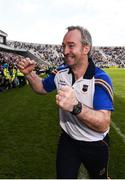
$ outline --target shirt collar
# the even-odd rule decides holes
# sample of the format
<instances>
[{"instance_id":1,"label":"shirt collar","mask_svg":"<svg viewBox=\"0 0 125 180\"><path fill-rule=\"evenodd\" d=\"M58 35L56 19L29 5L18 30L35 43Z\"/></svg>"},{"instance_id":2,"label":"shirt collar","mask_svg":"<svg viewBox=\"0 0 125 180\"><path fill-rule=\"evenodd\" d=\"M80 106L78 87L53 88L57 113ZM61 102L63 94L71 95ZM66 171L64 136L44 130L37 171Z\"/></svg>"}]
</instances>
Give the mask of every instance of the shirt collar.
<instances>
[{"instance_id":1,"label":"shirt collar","mask_svg":"<svg viewBox=\"0 0 125 180\"><path fill-rule=\"evenodd\" d=\"M87 69L83 77L85 79L92 79L95 73L95 65L92 59L93 58L90 58L88 59L89 63ZM73 72L71 68L69 66L69 69L68 74L72 73L73 75Z\"/></svg>"},{"instance_id":2,"label":"shirt collar","mask_svg":"<svg viewBox=\"0 0 125 180\"><path fill-rule=\"evenodd\" d=\"M95 65L92 59L93 58L89 58L89 64L85 73L83 77L83 78L88 79L92 79L95 73Z\"/></svg>"}]
</instances>

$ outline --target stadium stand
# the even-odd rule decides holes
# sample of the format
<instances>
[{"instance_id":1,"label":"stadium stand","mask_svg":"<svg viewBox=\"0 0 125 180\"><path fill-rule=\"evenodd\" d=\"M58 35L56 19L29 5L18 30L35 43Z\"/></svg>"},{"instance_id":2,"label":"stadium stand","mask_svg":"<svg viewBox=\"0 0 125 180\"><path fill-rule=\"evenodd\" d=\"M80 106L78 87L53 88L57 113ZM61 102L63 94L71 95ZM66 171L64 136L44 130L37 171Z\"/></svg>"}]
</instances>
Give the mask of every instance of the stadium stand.
<instances>
[{"instance_id":1,"label":"stadium stand","mask_svg":"<svg viewBox=\"0 0 125 180\"><path fill-rule=\"evenodd\" d=\"M0 31L0 44L6 44L6 37L9 35L1 30Z\"/></svg>"},{"instance_id":2,"label":"stadium stand","mask_svg":"<svg viewBox=\"0 0 125 180\"><path fill-rule=\"evenodd\" d=\"M18 84L21 82L18 78L17 73L18 70L16 66L16 61L19 57L21 55L25 57L29 57L37 61L37 65L36 70L38 74L42 73L51 72L48 70L55 68L61 64L63 63L64 58L62 52L61 45L45 44L40 44L23 42L8 40L8 42L6 38L8 34L0 30L0 91L14 87L21 87L23 86ZM94 61L97 66L103 68L116 67L125 68L125 47L101 47L97 46L92 48L92 52L91 52ZM6 68L8 72L8 76L7 73L5 76L4 71L5 67ZM24 81L23 85L25 85ZM15 71L13 69L14 67ZM6 79L8 78L9 80Z\"/></svg>"},{"instance_id":3,"label":"stadium stand","mask_svg":"<svg viewBox=\"0 0 125 180\"><path fill-rule=\"evenodd\" d=\"M44 60L48 62L52 65L57 65L57 66L63 62L63 57L60 45L56 45L42 44L29 43L14 41L8 41L8 46L16 48L23 48L33 52L37 55L41 55L39 56L44 59ZM95 64L100 67L125 67L125 47L100 47L95 46L92 50L92 55L94 59Z\"/></svg>"}]
</instances>

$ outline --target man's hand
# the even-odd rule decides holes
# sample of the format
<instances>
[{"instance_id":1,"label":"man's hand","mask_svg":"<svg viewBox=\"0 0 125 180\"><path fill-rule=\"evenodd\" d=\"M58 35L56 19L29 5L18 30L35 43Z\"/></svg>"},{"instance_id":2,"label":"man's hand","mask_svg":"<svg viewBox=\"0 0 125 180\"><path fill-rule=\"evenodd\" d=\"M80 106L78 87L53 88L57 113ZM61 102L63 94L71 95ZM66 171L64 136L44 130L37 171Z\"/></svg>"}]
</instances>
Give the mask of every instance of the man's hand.
<instances>
[{"instance_id":1,"label":"man's hand","mask_svg":"<svg viewBox=\"0 0 125 180\"><path fill-rule=\"evenodd\" d=\"M59 104L59 107L66 111L72 112L73 110L73 106L77 104L78 102L76 97L75 92L72 87L68 86L63 86L58 92L58 94L56 96L56 102L58 106Z\"/></svg>"},{"instance_id":2,"label":"man's hand","mask_svg":"<svg viewBox=\"0 0 125 180\"><path fill-rule=\"evenodd\" d=\"M25 75L27 75L31 73L35 67L36 66L36 62L33 60L28 59L30 58L23 59L22 57L22 59L17 61L17 66L21 72Z\"/></svg>"}]
</instances>

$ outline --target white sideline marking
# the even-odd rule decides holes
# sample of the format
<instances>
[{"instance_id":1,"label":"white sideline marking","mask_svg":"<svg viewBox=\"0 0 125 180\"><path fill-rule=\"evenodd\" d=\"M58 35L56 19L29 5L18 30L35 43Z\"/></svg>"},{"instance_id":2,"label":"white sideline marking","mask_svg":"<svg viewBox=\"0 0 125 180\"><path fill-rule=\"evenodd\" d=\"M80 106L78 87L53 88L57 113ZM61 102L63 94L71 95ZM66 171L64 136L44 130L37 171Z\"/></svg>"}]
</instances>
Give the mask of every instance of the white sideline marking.
<instances>
[{"instance_id":1,"label":"white sideline marking","mask_svg":"<svg viewBox=\"0 0 125 180\"><path fill-rule=\"evenodd\" d=\"M111 126L116 130L117 134L119 134L125 144L125 134L122 133L119 127L118 128L114 122L111 122Z\"/></svg>"}]
</instances>

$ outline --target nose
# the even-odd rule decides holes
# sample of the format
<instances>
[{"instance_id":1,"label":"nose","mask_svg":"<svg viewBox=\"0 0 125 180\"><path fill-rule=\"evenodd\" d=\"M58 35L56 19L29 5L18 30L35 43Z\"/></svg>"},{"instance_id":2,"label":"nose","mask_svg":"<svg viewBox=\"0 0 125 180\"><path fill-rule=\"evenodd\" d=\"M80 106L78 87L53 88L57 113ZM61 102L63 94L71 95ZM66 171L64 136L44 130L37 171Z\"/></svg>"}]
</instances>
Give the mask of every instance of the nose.
<instances>
[{"instance_id":1,"label":"nose","mask_svg":"<svg viewBox=\"0 0 125 180\"><path fill-rule=\"evenodd\" d=\"M68 46L65 46L63 49L63 54L65 55L69 54L69 50Z\"/></svg>"}]
</instances>

